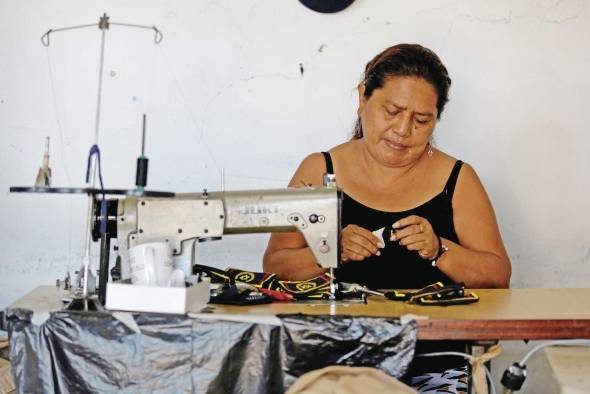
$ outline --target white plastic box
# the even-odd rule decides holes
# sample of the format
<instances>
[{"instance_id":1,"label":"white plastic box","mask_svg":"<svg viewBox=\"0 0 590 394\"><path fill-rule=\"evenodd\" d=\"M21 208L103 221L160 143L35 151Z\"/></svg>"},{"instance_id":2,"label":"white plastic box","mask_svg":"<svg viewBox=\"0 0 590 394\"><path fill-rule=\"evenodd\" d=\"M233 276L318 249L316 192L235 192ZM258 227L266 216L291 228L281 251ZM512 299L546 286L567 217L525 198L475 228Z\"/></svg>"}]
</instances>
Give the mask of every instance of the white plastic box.
<instances>
[{"instance_id":1,"label":"white plastic box","mask_svg":"<svg viewBox=\"0 0 590 394\"><path fill-rule=\"evenodd\" d=\"M189 312L198 312L209 302L210 296L210 278L205 278L200 282L188 288L176 287L142 286L126 283L107 283L106 308L112 310L118 310L144 312L151 312L177 314L185 314Z\"/></svg>"}]
</instances>

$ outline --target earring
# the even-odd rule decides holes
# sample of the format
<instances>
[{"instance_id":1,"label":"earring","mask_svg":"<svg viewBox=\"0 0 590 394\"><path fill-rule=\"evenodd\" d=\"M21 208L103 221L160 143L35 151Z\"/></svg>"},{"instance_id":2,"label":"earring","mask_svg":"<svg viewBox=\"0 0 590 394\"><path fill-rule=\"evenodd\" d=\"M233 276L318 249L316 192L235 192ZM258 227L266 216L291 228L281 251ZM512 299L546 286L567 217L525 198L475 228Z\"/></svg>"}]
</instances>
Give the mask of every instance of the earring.
<instances>
[{"instance_id":1,"label":"earring","mask_svg":"<svg viewBox=\"0 0 590 394\"><path fill-rule=\"evenodd\" d=\"M432 157L434 152L433 153L432 145L432 141L431 139L428 143L428 147L427 154L428 157Z\"/></svg>"}]
</instances>

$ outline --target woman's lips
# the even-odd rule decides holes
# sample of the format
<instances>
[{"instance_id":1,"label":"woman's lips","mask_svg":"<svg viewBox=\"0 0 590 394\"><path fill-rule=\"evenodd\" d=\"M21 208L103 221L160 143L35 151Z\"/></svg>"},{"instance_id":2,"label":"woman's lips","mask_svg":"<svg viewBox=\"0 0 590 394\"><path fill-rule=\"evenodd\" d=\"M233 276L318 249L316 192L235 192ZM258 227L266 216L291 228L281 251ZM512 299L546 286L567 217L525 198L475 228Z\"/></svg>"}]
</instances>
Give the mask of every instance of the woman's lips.
<instances>
[{"instance_id":1,"label":"woman's lips","mask_svg":"<svg viewBox=\"0 0 590 394\"><path fill-rule=\"evenodd\" d=\"M392 141L386 140L384 140L386 145L387 146L392 149L397 150L403 150L407 148L407 146L402 144L397 143Z\"/></svg>"}]
</instances>

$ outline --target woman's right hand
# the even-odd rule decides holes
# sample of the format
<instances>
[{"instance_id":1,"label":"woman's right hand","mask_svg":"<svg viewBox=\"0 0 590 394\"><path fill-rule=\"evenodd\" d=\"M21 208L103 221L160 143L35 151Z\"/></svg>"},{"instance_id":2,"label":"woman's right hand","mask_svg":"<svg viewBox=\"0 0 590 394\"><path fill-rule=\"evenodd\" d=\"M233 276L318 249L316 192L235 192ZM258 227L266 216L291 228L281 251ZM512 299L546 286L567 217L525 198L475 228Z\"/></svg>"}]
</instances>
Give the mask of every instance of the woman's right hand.
<instances>
[{"instance_id":1,"label":"woman's right hand","mask_svg":"<svg viewBox=\"0 0 590 394\"><path fill-rule=\"evenodd\" d=\"M378 237L368 230L352 224L347 226L342 230L341 237L342 256L341 257L343 262L354 261L361 261L373 255L380 255L380 250L378 249L384 247Z\"/></svg>"}]
</instances>

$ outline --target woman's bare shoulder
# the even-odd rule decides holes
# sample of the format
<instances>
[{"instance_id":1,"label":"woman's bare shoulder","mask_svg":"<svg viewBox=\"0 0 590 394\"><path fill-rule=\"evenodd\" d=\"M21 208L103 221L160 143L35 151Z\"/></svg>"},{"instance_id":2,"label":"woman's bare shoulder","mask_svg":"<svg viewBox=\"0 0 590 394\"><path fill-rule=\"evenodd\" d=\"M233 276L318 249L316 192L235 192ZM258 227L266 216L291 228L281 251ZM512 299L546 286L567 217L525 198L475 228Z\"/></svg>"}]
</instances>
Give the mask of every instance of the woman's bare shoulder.
<instances>
[{"instance_id":1,"label":"woman's bare shoulder","mask_svg":"<svg viewBox=\"0 0 590 394\"><path fill-rule=\"evenodd\" d=\"M322 174L325 169L325 161L323 156L319 151L308 155L302 160L289 183L289 187L297 187L309 185L322 185Z\"/></svg>"},{"instance_id":2,"label":"woman's bare shoulder","mask_svg":"<svg viewBox=\"0 0 590 394\"><path fill-rule=\"evenodd\" d=\"M439 161L438 166L449 170L450 171L454 166L458 159L444 152L437 150L437 157ZM477 175L474 169L468 162L462 161L461 169L459 173L459 182L466 179L469 181L471 181L477 178Z\"/></svg>"},{"instance_id":3,"label":"woman's bare shoulder","mask_svg":"<svg viewBox=\"0 0 590 394\"><path fill-rule=\"evenodd\" d=\"M471 190L474 188L481 189L479 190L484 191L484 187L481 181L474 168L467 162L463 162L459 176L457 181L457 185L456 189L460 195L466 190Z\"/></svg>"},{"instance_id":4,"label":"woman's bare shoulder","mask_svg":"<svg viewBox=\"0 0 590 394\"><path fill-rule=\"evenodd\" d=\"M483 186L474 168L468 163L463 160L457 179L454 194L454 201L470 197L474 189L480 192L483 191ZM448 180L449 177L458 159L448 154L437 149L436 154L434 157L437 160L433 164L438 179Z\"/></svg>"},{"instance_id":5,"label":"woman's bare shoulder","mask_svg":"<svg viewBox=\"0 0 590 394\"><path fill-rule=\"evenodd\" d=\"M471 199L476 195L485 196L485 190L483 185L474 168L468 163L463 161L457 178L453 200L454 206L457 201L464 203L466 199ZM446 173L449 175L458 159L441 151L438 151L439 160L440 160L439 168L444 168Z\"/></svg>"},{"instance_id":6,"label":"woman's bare shoulder","mask_svg":"<svg viewBox=\"0 0 590 394\"><path fill-rule=\"evenodd\" d=\"M322 185L323 181L323 175L327 170L327 164L324 155L320 152L316 152L310 154L303 159L289 184L290 186L317 185ZM335 147L327 151L331 154L333 154L333 150L339 147Z\"/></svg>"},{"instance_id":7,"label":"woman's bare shoulder","mask_svg":"<svg viewBox=\"0 0 590 394\"><path fill-rule=\"evenodd\" d=\"M310 169L315 170L320 170L323 168L325 171L325 160L324 155L320 152L314 152L305 157L300 164L299 169L303 169L306 170Z\"/></svg>"},{"instance_id":8,"label":"woman's bare shoulder","mask_svg":"<svg viewBox=\"0 0 590 394\"><path fill-rule=\"evenodd\" d=\"M436 158L438 162L437 164L438 166L447 168L448 167L452 168L457 161L458 159L442 151L437 149L436 152L437 153L435 157Z\"/></svg>"},{"instance_id":9,"label":"woman's bare shoulder","mask_svg":"<svg viewBox=\"0 0 590 394\"><path fill-rule=\"evenodd\" d=\"M347 172L346 163L354 162L358 155L358 148L361 140L350 140L334 147L329 150L333 160L336 174L339 168Z\"/></svg>"},{"instance_id":10,"label":"woman's bare shoulder","mask_svg":"<svg viewBox=\"0 0 590 394\"><path fill-rule=\"evenodd\" d=\"M323 175L327 170L327 166L325 156L320 152L316 152L310 154L303 159L289 184L290 186L317 185L322 185L323 181ZM341 157L348 157L353 140L338 145L328 150L333 162Z\"/></svg>"},{"instance_id":11,"label":"woman's bare shoulder","mask_svg":"<svg viewBox=\"0 0 590 394\"><path fill-rule=\"evenodd\" d=\"M422 168L424 179L428 179L430 183L437 185L437 189L447 181L457 160L456 158L448 154L437 149L432 157L425 158L423 162L427 164Z\"/></svg>"},{"instance_id":12,"label":"woman's bare shoulder","mask_svg":"<svg viewBox=\"0 0 590 394\"><path fill-rule=\"evenodd\" d=\"M329 151L331 154L342 155L346 155L351 154L356 145L359 143L359 140L351 140L340 144L330 149Z\"/></svg>"}]
</instances>

